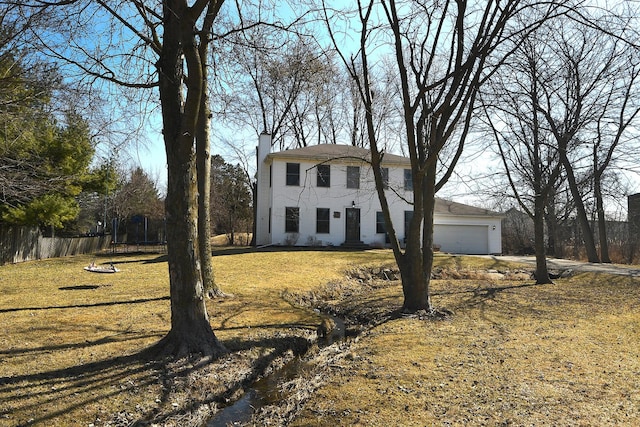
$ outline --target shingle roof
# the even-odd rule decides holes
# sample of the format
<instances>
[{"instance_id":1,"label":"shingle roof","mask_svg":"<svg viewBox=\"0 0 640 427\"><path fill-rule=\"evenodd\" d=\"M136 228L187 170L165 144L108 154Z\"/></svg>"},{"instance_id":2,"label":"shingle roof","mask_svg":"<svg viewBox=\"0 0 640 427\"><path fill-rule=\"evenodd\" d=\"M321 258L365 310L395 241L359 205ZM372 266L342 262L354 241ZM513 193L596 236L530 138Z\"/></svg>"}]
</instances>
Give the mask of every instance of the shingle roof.
<instances>
[{"instance_id":1,"label":"shingle roof","mask_svg":"<svg viewBox=\"0 0 640 427\"><path fill-rule=\"evenodd\" d=\"M349 145L329 144L319 144L296 149L285 150L278 152L270 153L266 158L298 159L327 160L334 159L338 160L343 158L345 161L352 160L359 160L370 161L371 154L369 149ZM388 153L384 153L382 161L383 164L395 164L410 165L410 159L405 157Z\"/></svg>"},{"instance_id":2,"label":"shingle roof","mask_svg":"<svg viewBox=\"0 0 640 427\"><path fill-rule=\"evenodd\" d=\"M464 204L451 201L439 198L436 198L435 202L434 213L443 215L450 214L448 215L471 216L504 216L497 212Z\"/></svg>"}]
</instances>

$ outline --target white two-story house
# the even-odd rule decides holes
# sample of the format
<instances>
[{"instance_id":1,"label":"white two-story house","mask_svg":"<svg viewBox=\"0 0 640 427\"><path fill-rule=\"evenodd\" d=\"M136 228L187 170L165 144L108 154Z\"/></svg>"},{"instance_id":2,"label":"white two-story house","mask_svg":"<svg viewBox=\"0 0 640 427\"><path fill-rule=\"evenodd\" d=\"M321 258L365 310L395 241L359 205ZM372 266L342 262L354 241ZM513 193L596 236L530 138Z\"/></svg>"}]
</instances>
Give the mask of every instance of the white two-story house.
<instances>
[{"instance_id":1,"label":"white two-story house","mask_svg":"<svg viewBox=\"0 0 640 427\"><path fill-rule=\"evenodd\" d=\"M347 145L323 144L271 153L271 135L263 134L260 138L257 154L257 195L256 242L258 246L268 245L331 246L363 244L382 248L387 245L384 221L369 160L370 150ZM435 206L434 245L442 251L456 253L501 253L500 222L502 215L470 206L438 199ZM382 170L391 216L399 238L403 238L412 214L412 186L409 158L385 153L382 162Z\"/></svg>"}]
</instances>

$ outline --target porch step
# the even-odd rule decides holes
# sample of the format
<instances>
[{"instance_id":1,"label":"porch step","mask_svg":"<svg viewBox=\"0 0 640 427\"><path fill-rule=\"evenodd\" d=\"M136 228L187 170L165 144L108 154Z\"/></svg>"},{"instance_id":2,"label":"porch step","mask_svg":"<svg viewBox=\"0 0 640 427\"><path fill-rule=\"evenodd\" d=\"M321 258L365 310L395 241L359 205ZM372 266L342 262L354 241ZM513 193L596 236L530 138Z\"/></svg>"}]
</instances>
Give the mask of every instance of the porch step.
<instances>
[{"instance_id":1,"label":"porch step","mask_svg":"<svg viewBox=\"0 0 640 427\"><path fill-rule=\"evenodd\" d=\"M359 241L346 241L340 245L342 248L349 249L356 249L360 250L371 249L370 245L363 243L365 242Z\"/></svg>"}]
</instances>

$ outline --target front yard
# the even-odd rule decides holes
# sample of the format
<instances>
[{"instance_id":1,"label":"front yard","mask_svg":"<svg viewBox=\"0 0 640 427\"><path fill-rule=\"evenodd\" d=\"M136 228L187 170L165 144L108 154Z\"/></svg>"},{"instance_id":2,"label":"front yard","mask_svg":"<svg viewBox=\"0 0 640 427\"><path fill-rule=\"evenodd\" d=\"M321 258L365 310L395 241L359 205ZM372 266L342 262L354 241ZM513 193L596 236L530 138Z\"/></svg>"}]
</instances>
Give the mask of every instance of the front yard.
<instances>
[{"instance_id":1,"label":"front yard","mask_svg":"<svg viewBox=\"0 0 640 427\"><path fill-rule=\"evenodd\" d=\"M93 258L78 257L0 266L0 425L185 425L202 425L222 408L240 397L252 383L300 355L304 362L294 378L283 378L281 399L260 409L252 422L256 425L568 425L638 425L640 419L640 279L591 273L575 274L552 285L537 286L513 264L470 257L437 256L438 277L433 283L433 303L454 313L439 320L400 315L401 288L392 275L377 274L393 268L391 252L384 250L357 252L287 250L264 252L218 249L213 257L217 280L231 297L207 302L215 332L231 352L219 361L186 360L170 363L151 362L139 356L143 350L166 334L170 322L167 263L162 255L138 254L96 258L97 264L112 261L123 272L115 274L92 274L82 270ZM313 345L322 316L314 307L346 319L347 339L328 346ZM494 270L516 272L505 276Z\"/></svg>"}]
</instances>

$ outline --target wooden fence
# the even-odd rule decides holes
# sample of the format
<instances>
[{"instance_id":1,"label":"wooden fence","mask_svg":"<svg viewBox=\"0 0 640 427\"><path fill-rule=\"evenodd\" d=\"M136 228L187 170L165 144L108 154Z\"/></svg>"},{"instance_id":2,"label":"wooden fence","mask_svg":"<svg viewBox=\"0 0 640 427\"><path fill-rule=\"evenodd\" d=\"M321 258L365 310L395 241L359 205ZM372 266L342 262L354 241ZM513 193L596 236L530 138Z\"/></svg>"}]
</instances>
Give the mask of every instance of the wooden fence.
<instances>
[{"instance_id":1,"label":"wooden fence","mask_svg":"<svg viewBox=\"0 0 640 427\"><path fill-rule=\"evenodd\" d=\"M55 237L51 238L43 237L39 229L26 227L0 227L0 265L8 263L14 263L32 260L76 255L80 254L93 253L109 248L111 241L111 236L79 237Z\"/></svg>"}]
</instances>

